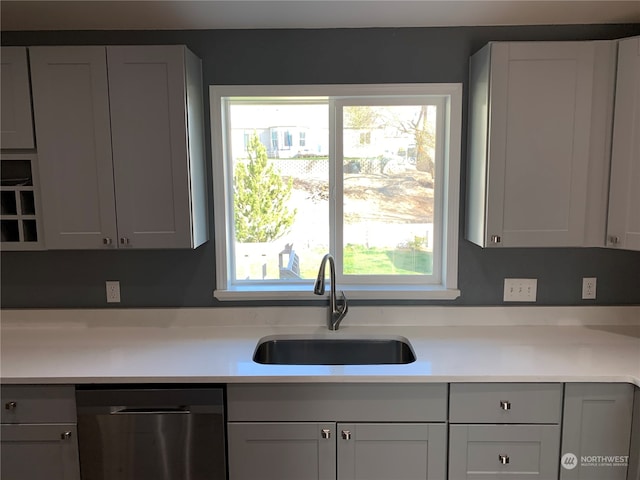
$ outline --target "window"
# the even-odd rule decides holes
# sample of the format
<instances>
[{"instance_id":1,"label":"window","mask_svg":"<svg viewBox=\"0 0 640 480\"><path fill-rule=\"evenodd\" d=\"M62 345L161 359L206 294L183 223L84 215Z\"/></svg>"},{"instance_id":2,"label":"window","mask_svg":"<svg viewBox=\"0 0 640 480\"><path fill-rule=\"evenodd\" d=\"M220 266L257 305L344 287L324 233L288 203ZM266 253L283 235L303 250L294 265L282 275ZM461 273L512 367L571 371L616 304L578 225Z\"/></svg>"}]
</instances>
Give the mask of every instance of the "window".
<instances>
[{"instance_id":1,"label":"window","mask_svg":"<svg viewBox=\"0 0 640 480\"><path fill-rule=\"evenodd\" d=\"M371 132L360 132L359 135L359 143L362 145L367 145L371 144Z\"/></svg>"},{"instance_id":2,"label":"window","mask_svg":"<svg viewBox=\"0 0 640 480\"><path fill-rule=\"evenodd\" d=\"M312 288L323 255L331 252L336 259L337 282L350 298L399 298L452 299L457 297L458 211L461 128L461 84L406 85L254 86L211 86L212 140L213 144L217 279L215 295L221 299L298 298L312 295ZM298 145L292 140L297 132Z\"/></svg>"},{"instance_id":3,"label":"window","mask_svg":"<svg viewBox=\"0 0 640 480\"><path fill-rule=\"evenodd\" d=\"M289 131L285 131L284 134L284 143L285 147L289 147L289 149L292 145L292 136L290 132Z\"/></svg>"}]
</instances>

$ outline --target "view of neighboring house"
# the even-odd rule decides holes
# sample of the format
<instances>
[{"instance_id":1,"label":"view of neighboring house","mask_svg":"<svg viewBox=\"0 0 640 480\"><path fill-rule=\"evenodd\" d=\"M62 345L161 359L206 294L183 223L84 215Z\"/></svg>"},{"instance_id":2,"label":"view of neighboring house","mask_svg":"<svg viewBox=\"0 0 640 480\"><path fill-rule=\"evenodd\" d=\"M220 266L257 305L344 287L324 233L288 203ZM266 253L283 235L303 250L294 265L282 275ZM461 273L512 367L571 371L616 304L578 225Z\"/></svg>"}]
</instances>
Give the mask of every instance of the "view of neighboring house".
<instances>
[{"instance_id":1,"label":"view of neighboring house","mask_svg":"<svg viewBox=\"0 0 640 480\"><path fill-rule=\"evenodd\" d=\"M281 159L313 157L329 157L329 136L326 129L322 129L300 126L284 126L280 125L253 129L240 128L232 130L232 145L244 145L245 151L251 135L255 132L266 149L268 157ZM343 157L348 158L371 158L380 156L382 150L387 160L405 161L412 163L411 153L415 149L415 145L404 135L399 134L395 129L386 128L356 129L344 128L343 133ZM235 151L235 156L242 157L240 153Z\"/></svg>"}]
</instances>

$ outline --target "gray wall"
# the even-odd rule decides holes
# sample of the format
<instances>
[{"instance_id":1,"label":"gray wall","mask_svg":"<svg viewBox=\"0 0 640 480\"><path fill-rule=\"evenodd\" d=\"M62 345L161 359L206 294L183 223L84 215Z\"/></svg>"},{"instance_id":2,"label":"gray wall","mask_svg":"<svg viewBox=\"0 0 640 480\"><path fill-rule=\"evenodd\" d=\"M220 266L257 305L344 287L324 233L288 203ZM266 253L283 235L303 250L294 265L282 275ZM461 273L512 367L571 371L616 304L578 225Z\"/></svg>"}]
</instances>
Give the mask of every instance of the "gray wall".
<instances>
[{"instance_id":1,"label":"gray wall","mask_svg":"<svg viewBox=\"0 0 640 480\"><path fill-rule=\"evenodd\" d=\"M2 45L141 44L185 44L203 59L204 84L280 84L456 82L463 82L466 99L469 56L490 40L568 40L611 39L640 34L640 24L630 25L586 26L486 27L388 29L172 31L106 32L2 32ZM236 304L218 302L211 296L215 283L215 257L212 225L210 242L193 251L79 251L3 252L1 256L1 303L4 308L43 307L106 307L104 280L121 281L122 303L108 306L129 307L231 306ZM464 187L462 195L459 285L463 295L455 302L419 302L428 304L459 305L502 305L503 277L538 277L538 305L587 305L640 304L640 252L612 251L605 249L481 249L463 239ZM597 277L597 301L581 301L581 279L584 275ZM466 107L463 125L463 163L461 184L465 186L466 142ZM207 137L208 175L211 179L211 147ZM208 111L208 90L205 86L205 97Z\"/></svg>"}]
</instances>

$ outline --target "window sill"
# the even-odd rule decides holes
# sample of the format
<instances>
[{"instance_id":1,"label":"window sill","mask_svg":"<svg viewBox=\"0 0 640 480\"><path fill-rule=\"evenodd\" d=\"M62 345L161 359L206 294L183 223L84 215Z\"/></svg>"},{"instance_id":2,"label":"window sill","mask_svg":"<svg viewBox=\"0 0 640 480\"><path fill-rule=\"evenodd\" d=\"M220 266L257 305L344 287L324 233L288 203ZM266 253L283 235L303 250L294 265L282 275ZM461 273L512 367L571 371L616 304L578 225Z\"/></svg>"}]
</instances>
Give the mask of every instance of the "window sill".
<instances>
[{"instance_id":1,"label":"window sill","mask_svg":"<svg viewBox=\"0 0 640 480\"><path fill-rule=\"evenodd\" d=\"M344 292L348 299L361 300L454 300L462 294L459 289L447 289L440 286L402 286L398 287L382 286L338 286L337 290ZM251 285L222 290L214 290L213 296L220 301L244 301L273 300L319 300L319 297L313 294L312 285L293 286L289 285L284 288L278 285L266 286Z\"/></svg>"}]
</instances>

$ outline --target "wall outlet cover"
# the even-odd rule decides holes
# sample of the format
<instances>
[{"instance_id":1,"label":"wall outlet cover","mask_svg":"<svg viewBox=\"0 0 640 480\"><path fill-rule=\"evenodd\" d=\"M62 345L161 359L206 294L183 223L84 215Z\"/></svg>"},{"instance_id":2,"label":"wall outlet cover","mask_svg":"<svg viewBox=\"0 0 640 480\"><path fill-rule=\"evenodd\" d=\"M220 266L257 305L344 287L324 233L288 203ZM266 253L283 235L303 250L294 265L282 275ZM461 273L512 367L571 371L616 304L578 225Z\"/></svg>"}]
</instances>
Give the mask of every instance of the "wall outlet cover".
<instances>
[{"instance_id":1,"label":"wall outlet cover","mask_svg":"<svg viewBox=\"0 0 640 480\"><path fill-rule=\"evenodd\" d=\"M582 299L596 299L596 281L597 281L596 277L584 277L582 285Z\"/></svg>"},{"instance_id":2,"label":"wall outlet cover","mask_svg":"<svg viewBox=\"0 0 640 480\"><path fill-rule=\"evenodd\" d=\"M106 299L107 303L120 303L120 286L119 281L105 281L106 289Z\"/></svg>"}]
</instances>

